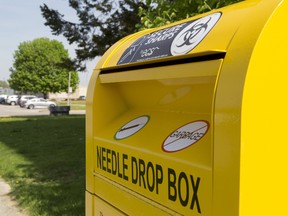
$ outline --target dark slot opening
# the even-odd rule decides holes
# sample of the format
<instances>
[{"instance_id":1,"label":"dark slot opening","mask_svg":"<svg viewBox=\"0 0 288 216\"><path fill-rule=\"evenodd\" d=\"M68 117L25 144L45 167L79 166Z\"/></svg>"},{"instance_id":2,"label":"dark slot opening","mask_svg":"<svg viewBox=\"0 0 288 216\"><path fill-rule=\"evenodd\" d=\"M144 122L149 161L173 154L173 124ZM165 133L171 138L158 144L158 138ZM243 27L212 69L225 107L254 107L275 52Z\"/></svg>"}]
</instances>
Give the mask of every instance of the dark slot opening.
<instances>
[{"instance_id":1,"label":"dark slot opening","mask_svg":"<svg viewBox=\"0 0 288 216\"><path fill-rule=\"evenodd\" d=\"M101 70L100 74L106 74L120 72L132 70L135 70L147 68L151 68L165 66L181 64L188 63L199 62L211 60L222 59L224 58L226 53L224 52L218 52L220 53L215 53L207 55L193 57L187 58L177 59L173 59L171 60L158 62L150 63L143 65L144 64L138 65L132 65L134 66L129 65L119 66L120 67L106 68Z\"/></svg>"}]
</instances>

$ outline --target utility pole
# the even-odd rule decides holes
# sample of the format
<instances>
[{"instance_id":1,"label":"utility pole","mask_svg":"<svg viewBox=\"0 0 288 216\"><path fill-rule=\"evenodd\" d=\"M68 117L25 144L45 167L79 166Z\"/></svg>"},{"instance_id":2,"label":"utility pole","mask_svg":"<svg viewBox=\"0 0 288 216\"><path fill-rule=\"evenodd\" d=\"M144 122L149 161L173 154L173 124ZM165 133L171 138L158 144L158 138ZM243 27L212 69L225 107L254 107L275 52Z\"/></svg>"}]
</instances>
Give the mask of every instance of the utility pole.
<instances>
[{"instance_id":1,"label":"utility pole","mask_svg":"<svg viewBox=\"0 0 288 216\"><path fill-rule=\"evenodd\" d=\"M72 88L70 86L71 75L71 71L69 71L68 84L68 95L67 106L70 106L70 95L72 91Z\"/></svg>"}]
</instances>

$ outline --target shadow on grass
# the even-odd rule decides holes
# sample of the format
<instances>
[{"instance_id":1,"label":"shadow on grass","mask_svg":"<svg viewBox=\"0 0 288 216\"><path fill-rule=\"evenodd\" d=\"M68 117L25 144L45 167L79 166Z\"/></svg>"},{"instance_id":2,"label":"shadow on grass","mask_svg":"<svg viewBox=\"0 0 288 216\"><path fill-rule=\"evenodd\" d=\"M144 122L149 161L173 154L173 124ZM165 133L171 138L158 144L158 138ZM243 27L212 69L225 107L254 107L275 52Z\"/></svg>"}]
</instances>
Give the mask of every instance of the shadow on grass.
<instances>
[{"instance_id":1,"label":"shadow on grass","mask_svg":"<svg viewBox=\"0 0 288 216\"><path fill-rule=\"evenodd\" d=\"M30 215L53 216L73 215L77 216L84 215L85 203L84 193L85 189L85 116L69 116L67 117L42 117L20 118L0 118L0 174L12 187L12 194L23 208L27 209Z\"/></svg>"}]
</instances>

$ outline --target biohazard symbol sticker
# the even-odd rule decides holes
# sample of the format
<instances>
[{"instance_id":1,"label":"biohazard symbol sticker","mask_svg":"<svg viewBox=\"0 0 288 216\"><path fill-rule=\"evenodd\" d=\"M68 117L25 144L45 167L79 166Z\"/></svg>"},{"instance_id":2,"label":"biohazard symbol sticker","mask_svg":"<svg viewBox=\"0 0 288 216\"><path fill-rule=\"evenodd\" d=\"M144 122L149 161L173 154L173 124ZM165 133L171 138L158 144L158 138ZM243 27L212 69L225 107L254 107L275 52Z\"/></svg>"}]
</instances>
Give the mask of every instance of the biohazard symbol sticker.
<instances>
[{"instance_id":1,"label":"biohazard symbol sticker","mask_svg":"<svg viewBox=\"0 0 288 216\"><path fill-rule=\"evenodd\" d=\"M222 15L220 11L200 18L195 20L191 20L187 22L176 24L163 29L158 30L142 36L129 46L123 53L116 65L127 64L131 64L129 63L144 61L172 56L183 55L188 53L194 49L209 33L214 27L220 19Z\"/></svg>"},{"instance_id":2,"label":"biohazard symbol sticker","mask_svg":"<svg viewBox=\"0 0 288 216\"><path fill-rule=\"evenodd\" d=\"M162 147L163 151L168 152L175 152L187 148L192 145L199 141L200 139L204 137L207 132L209 128L209 124L208 122L203 120L198 120L200 121L195 121L187 124L179 128L173 132L167 137L163 143Z\"/></svg>"},{"instance_id":3,"label":"biohazard symbol sticker","mask_svg":"<svg viewBox=\"0 0 288 216\"><path fill-rule=\"evenodd\" d=\"M209 15L197 20L196 21L191 23L181 30L173 40L171 46L171 53L173 56L178 55L185 54L192 50L194 48L201 42L214 26L220 18L221 17L221 13L215 13L210 15Z\"/></svg>"}]
</instances>

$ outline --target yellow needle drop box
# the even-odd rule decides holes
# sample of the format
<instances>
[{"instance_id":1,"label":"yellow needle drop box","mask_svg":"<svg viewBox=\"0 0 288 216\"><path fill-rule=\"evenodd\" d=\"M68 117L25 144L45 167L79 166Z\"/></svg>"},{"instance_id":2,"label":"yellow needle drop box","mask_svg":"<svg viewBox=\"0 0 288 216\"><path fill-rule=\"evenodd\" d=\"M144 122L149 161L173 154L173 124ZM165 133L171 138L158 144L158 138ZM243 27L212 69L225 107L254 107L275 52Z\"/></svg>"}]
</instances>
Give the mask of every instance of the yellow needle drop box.
<instances>
[{"instance_id":1,"label":"yellow needle drop box","mask_svg":"<svg viewBox=\"0 0 288 216\"><path fill-rule=\"evenodd\" d=\"M286 0L248 0L190 18L161 28L146 30L129 36L119 41L105 53L96 67L90 81L87 96L86 125L86 216L114 216L118 215L153 216L167 215L216 216L261 216L288 215L287 201L288 131L287 105L288 87L288 6Z\"/></svg>"}]
</instances>

